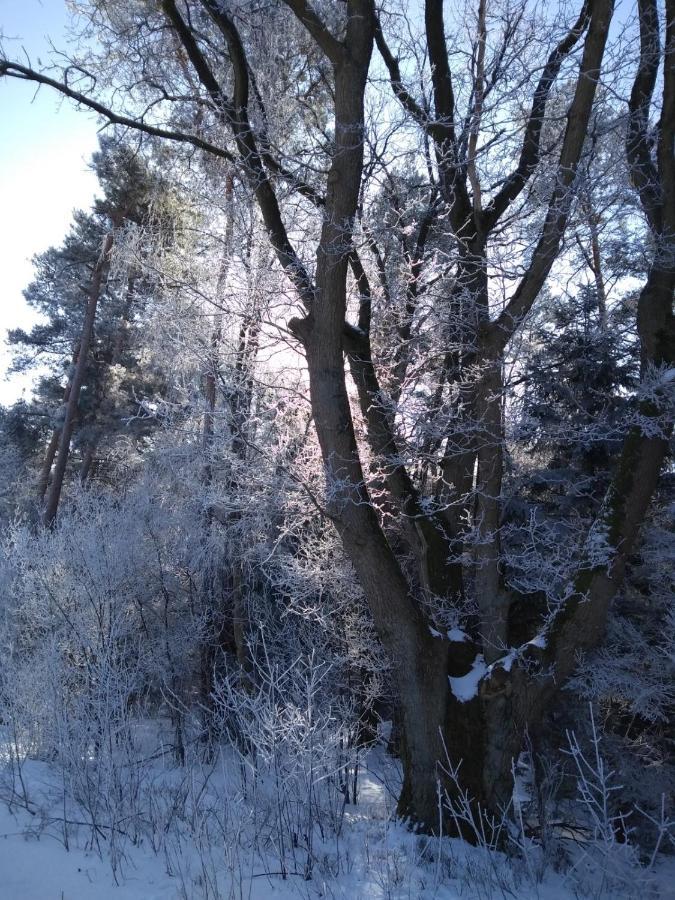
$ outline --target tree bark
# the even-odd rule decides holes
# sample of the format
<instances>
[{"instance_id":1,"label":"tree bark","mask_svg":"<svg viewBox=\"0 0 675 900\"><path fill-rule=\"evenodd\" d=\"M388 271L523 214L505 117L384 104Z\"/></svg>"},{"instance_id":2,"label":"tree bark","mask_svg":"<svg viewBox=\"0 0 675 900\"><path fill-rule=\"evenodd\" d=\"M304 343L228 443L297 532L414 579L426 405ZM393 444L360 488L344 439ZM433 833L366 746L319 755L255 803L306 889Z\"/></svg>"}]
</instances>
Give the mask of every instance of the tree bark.
<instances>
[{"instance_id":1,"label":"tree bark","mask_svg":"<svg viewBox=\"0 0 675 900\"><path fill-rule=\"evenodd\" d=\"M36 496L38 507L42 505L44 500L45 494L49 485L52 468L59 445L62 427L61 425L57 425L53 430L45 455L36 486ZM77 362L80 350L80 342L78 341L74 350L70 369L66 386L64 390L63 401L64 413L67 406L72 387L73 375Z\"/></svg>"},{"instance_id":2,"label":"tree bark","mask_svg":"<svg viewBox=\"0 0 675 900\"><path fill-rule=\"evenodd\" d=\"M80 393L87 366L97 307L103 282L108 268L113 242L113 229L105 236L100 254L93 271L88 296L78 354L64 416L52 481L47 495L42 520L47 528L54 523L57 513L66 469L70 451L70 445L77 417Z\"/></svg>"},{"instance_id":3,"label":"tree bark","mask_svg":"<svg viewBox=\"0 0 675 900\"><path fill-rule=\"evenodd\" d=\"M94 437L87 445L82 460L80 471L80 483L85 486L91 474L97 447L97 441Z\"/></svg>"}]
</instances>

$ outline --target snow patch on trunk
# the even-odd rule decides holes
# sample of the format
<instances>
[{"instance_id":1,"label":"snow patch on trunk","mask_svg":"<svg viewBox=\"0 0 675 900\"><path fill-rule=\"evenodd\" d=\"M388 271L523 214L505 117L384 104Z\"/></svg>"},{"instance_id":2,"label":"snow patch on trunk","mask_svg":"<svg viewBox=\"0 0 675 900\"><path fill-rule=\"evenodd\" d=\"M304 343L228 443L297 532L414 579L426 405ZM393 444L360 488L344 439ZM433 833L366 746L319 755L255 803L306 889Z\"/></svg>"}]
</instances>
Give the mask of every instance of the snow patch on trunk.
<instances>
[{"instance_id":1,"label":"snow patch on trunk","mask_svg":"<svg viewBox=\"0 0 675 900\"><path fill-rule=\"evenodd\" d=\"M465 632L460 629L455 627L447 631L447 636L450 641L459 642L465 642L470 640L469 636Z\"/></svg>"},{"instance_id":2,"label":"snow patch on trunk","mask_svg":"<svg viewBox=\"0 0 675 900\"><path fill-rule=\"evenodd\" d=\"M464 703L470 701L477 695L479 683L487 672L487 668L483 654L478 654L474 660L471 670L463 676L459 677L448 677L449 682L452 693L459 702Z\"/></svg>"}]
</instances>

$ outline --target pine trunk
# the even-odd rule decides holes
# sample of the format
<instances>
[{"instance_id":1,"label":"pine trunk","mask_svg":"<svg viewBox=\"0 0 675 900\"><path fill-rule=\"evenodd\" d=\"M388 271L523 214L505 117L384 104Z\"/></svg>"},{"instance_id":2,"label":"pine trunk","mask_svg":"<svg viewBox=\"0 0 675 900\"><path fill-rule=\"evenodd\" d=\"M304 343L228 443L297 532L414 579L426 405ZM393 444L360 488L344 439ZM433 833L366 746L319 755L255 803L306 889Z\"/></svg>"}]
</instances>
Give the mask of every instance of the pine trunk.
<instances>
[{"instance_id":1,"label":"pine trunk","mask_svg":"<svg viewBox=\"0 0 675 900\"><path fill-rule=\"evenodd\" d=\"M97 307L105 274L107 270L113 243L113 231L111 230L104 239L103 246L92 275L77 359L68 397L52 481L47 495L43 516L43 524L48 527L54 523L57 514L65 473L70 451L70 445L77 417L80 393L88 361Z\"/></svg>"}]
</instances>

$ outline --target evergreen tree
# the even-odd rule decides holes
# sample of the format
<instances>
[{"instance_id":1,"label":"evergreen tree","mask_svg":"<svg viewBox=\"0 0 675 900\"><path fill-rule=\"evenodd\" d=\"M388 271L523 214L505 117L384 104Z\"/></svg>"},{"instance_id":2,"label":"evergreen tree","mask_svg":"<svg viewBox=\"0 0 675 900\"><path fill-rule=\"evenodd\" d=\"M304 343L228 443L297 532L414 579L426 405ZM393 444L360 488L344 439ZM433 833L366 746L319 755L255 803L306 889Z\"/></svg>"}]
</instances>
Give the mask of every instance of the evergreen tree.
<instances>
[{"instance_id":1,"label":"evergreen tree","mask_svg":"<svg viewBox=\"0 0 675 900\"><path fill-rule=\"evenodd\" d=\"M635 353L635 336L630 327L632 299L630 295L607 313L602 314L595 285L582 285L576 294L556 299L540 318L531 336L532 352L528 355L521 379L527 386L522 397L520 420L516 426L515 437L536 462L529 473L530 489L535 495L554 494L558 507L569 501L578 512L585 506L587 513L594 509L605 490L620 446L639 373Z\"/></svg>"},{"instance_id":2,"label":"evergreen tree","mask_svg":"<svg viewBox=\"0 0 675 900\"><path fill-rule=\"evenodd\" d=\"M16 353L14 371L47 368L38 381L32 407L46 444L36 492L40 501L50 486L52 465L62 456L62 466L69 456L70 436L62 443L64 424L71 433L81 480L88 478L97 448L110 443L119 431L141 438L153 424L147 415L139 416L139 398L149 398L162 389L161 374L147 370L142 361L142 341L137 338L156 286L156 278L144 268L143 260L158 239L166 241L172 230L165 225L177 210L172 207L169 191L138 151L113 137L104 137L92 163L103 192L90 212L76 211L71 229L60 247L52 247L34 260L36 276L25 292L26 300L42 319L31 331L13 330L8 338Z\"/></svg>"}]
</instances>

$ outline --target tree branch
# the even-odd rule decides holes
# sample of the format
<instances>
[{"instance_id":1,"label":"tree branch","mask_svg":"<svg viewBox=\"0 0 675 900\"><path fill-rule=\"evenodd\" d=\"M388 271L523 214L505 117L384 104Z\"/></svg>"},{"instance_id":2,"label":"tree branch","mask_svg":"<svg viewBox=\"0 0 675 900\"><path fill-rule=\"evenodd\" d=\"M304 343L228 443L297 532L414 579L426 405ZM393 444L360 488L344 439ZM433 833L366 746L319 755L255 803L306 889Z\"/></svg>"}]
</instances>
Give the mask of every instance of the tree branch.
<instances>
[{"instance_id":1,"label":"tree branch","mask_svg":"<svg viewBox=\"0 0 675 900\"><path fill-rule=\"evenodd\" d=\"M567 122L557 170L555 182L542 232L527 270L507 306L496 321L486 326L486 343L499 353L505 347L523 317L528 313L540 291L557 256L572 204L577 169L582 152L601 71L601 67L613 9L613 0L592 0L592 11L574 97L567 113Z\"/></svg>"},{"instance_id":2,"label":"tree branch","mask_svg":"<svg viewBox=\"0 0 675 900\"><path fill-rule=\"evenodd\" d=\"M0 59L0 77L6 76L47 86L107 119L109 123L123 126L152 136L190 145L231 162L235 162L235 156L227 150L197 136L174 130L151 125L141 120L118 114L108 107L60 82L32 69L6 59Z\"/></svg>"},{"instance_id":3,"label":"tree branch","mask_svg":"<svg viewBox=\"0 0 675 900\"><path fill-rule=\"evenodd\" d=\"M200 0L203 6L220 31L226 42L232 64L234 77L234 107L228 117L236 141L238 152L261 211L273 248L282 267L298 292L305 308L310 309L313 303L314 289L306 269L291 244L283 221L277 197L264 167L248 117L249 77L249 68L245 50L238 31L233 21L214 0ZM173 0L162 0L165 5L174 6ZM183 40L183 33L178 35Z\"/></svg>"},{"instance_id":4,"label":"tree branch","mask_svg":"<svg viewBox=\"0 0 675 900\"><path fill-rule=\"evenodd\" d=\"M658 73L660 50L658 12L656 0L639 0L640 56L638 68L630 96L626 150L632 182L637 190L644 211L651 228L658 232L662 229L662 208L657 169L654 163L649 132L650 107Z\"/></svg>"},{"instance_id":5,"label":"tree branch","mask_svg":"<svg viewBox=\"0 0 675 900\"><path fill-rule=\"evenodd\" d=\"M305 0L283 0L293 12L334 66L338 65L343 59L345 55L345 46L331 34L310 3Z\"/></svg>"},{"instance_id":6,"label":"tree branch","mask_svg":"<svg viewBox=\"0 0 675 900\"><path fill-rule=\"evenodd\" d=\"M541 130L544 122L546 104L553 84L565 59L571 52L590 21L590 11L593 0L585 0L578 19L566 35L558 44L550 55L542 73L533 97L532 107L528 118L518 165L516 169L506 180L504 185L485 210L483 218L483 229L489 232L497 223L502 215L521 192L539 163Z\"/></svg>"}]
</instances>

